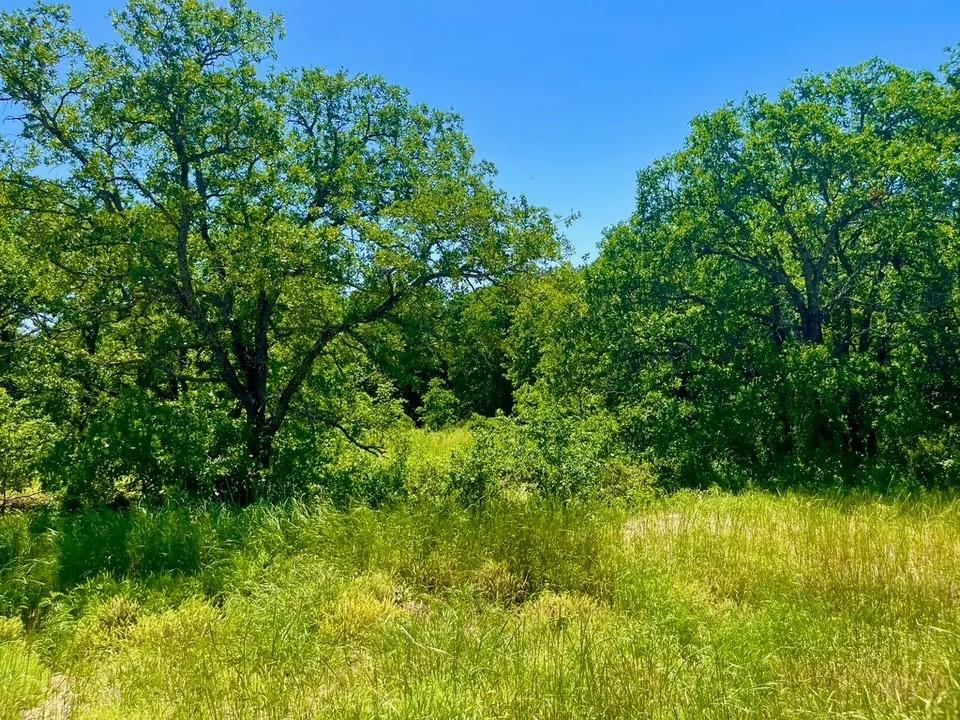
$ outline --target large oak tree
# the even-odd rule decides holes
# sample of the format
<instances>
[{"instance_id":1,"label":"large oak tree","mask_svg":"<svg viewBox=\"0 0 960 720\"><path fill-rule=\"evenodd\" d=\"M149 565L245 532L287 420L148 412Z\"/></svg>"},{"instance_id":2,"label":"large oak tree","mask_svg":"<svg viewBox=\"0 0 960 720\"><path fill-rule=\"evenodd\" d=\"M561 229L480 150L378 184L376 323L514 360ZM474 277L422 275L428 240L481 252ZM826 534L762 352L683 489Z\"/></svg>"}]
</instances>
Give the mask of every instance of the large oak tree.
<instances>
[{"instance_id":1,"label":"large oak tree","mask_svg":"<svg viewBox=\"0 0 960 720\"><path fill-rule=\"evenodd\" d=\"M862 461L885 449L890 458L905 451L901 440L949 424L960 406L956 394L958 308L957 299L957 94L941 77L873 61L825 75L807 75L774 98L751 97L695 119L685 147L638 174L638 206L632 220L609 233L597 263L589 269L590 322L599 355L597 383L613 405L634 408L640 445L658 444L660 456L687 457L704 477L703 462L721 457L749 465L779 463L786 452Z\"/></svg>"},{"instance_id":2,"label":"large oak tree","mask_svg":"<svg viewBox=\"0 0 960 720\"><path fill-rule=\"evenodd\" d=\"M457 117L412 103L405 92L377 78L311 69L267 73L281 27L279 18L259 15L237 0L225 6L206 0L133 0L113 17L119 41L96 47L71 26L65 7L44 4L0 17L0 95L12 104L20 135L1 172L10 207L36 220L24 225L30 241L70 282L62 297L67 307L51 323L75 325L91 358L112 329L127 328L110 344L140 375L160 372L174 395L190 392L197 383L213 383L242 416L251 471L234 479L230 492L245 500L259 494L272 462L277 437L313 382L311 413L333 427L343 427L336 403L325 403L351 375L343 367L389 355L398 325L416 314L418 298L454 293L528 269L559 252L558 236L548 214L495 189L490 165L477 161Z\"/></svg>"}]
</instances>

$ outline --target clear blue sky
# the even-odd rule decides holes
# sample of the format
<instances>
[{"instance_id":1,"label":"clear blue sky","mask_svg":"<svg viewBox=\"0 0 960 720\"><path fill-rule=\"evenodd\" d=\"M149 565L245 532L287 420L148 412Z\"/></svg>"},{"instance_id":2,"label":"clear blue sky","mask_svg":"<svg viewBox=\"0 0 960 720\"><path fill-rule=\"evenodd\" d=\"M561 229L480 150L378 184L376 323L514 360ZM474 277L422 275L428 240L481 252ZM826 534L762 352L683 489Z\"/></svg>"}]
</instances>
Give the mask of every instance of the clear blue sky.
<instances>
[{"instance_id":1,"label":"clear blue sky","mask_svg":"<svg viewBox=\"0 0 960 720\"><path fill-rule=\"evenodd\" d=\"M568 232L578 256L593 251L604 227L627 217L632 211L635 171L682 144L690 118L749 92L774 92L805 70L822 71L877 55L911 68L936 68L944 61L944 47L960 42L960 0L887 2L783 0L776 2L571 2L379 0L320 2L308 0L250 0L255 8L280 12L286 20L287 35L279 47L280 63L375 73L409 88L416 99L459 112L481 156L498 165L501 186L563 214L578 210L583 216ZM106 13L116 2L81 0L73 3L75 20L99 41L110 37ZM0 0L2 10L24 5L22 1Z\"/></svg>"}]
</instances>

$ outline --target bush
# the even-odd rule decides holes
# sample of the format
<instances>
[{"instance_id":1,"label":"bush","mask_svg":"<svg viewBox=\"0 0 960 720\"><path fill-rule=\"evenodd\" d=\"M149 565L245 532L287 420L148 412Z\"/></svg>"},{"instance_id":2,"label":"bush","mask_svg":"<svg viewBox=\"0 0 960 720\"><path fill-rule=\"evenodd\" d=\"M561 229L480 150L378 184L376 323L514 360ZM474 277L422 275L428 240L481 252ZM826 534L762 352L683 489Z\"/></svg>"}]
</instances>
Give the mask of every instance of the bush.
<instances>
[{"instance_id":1,"label":"bush","mask_svg":"<svg viewBox=\"0 0 960 720\"><path fill-rule=\"evenodd\" d=\"M132 388L101 404L81 432L65 435L57 445L44 474L44 484L48 489L65 490L65 501L70 507L90 506L142 498L152 501L184 498L220 499L226 479L247 472L247 458L240 451L242 427L218 399L197 394L174 401L161 400Z\"/></svg>"},{"instance_id":2,"label":"bush","mask_svg":"<svg viewBox=\"0 0 960 720\"><path fill-rule=\"evenodd\" d=\"M451 425L463 419L464 410L460 401L452 390L448 389L441 378L433 378L429 381L428 388L423 397L422 404L418 412L421 421L426 428L433 430L438 430Z\"/></svg>"},{"instance_id":3,"label":"bush","mask_svg":"<svg viewBox=\"0 0 960 720\"><path fill-rule=\"evenodd\" d=\"M581 415L552 403L537 403L526 397L518 417L477 418L470 425L473 443L457 453L453 463L450 494L467 505L481 504L486 500L509 493L524 495L533 494L562 499L578 497L614 497L647 495L651 492L653 476L649 468L629 459L623 450L617 421L611 414L598 410Z\"/></svg>"},{"instance_id":4,"label":"bush","mask_svg":"<svg viewBox=\"0 0 960 720\"><path fill-rule=\"evenodd\" d=\"M4 390L0 388L0 506L9 492L19 492L37 483L40 478L40 467L50 450L57 429L47 419L33 415L25 402L12 399Z\"/></svg>"},{"instance_id":5,"label":"bush","mask_svg":"<svg viewBox=\"0 0 960 720\"><path fill-rule=\"evenodd\" d=\"M501 415L491 418L475 418L470 427L474 443L455 453L448 494L466 506L477 506L502 495L507 491L524 494L541 487L546 469L544 461L536 445L517 420Z\"/></svg>"}]
</instances>

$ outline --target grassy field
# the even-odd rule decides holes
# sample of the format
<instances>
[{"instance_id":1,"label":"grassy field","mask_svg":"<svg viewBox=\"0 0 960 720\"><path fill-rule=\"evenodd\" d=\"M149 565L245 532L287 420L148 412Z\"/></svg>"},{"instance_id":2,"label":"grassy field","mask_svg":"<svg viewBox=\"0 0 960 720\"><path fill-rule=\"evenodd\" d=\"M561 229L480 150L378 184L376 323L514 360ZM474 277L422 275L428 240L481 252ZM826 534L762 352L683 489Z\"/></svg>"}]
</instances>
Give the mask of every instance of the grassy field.
<instances>
[{"instance_id":1,"label":"grassy field","mask_svg":"<svg viewBox=\"0 0 960 720\"><path fill-rule=\"evenodd\" d=\"M59 516L35 509L0 517L0 618L0 718L677 718L804 717L891 718L960 717L960 503L941 498L906 501L759 495L682 494L629 509L503 504L480 513L425 507L340 512L318 505L249 508L243 511L191 508Z\"/></svg>"}]
</instances>

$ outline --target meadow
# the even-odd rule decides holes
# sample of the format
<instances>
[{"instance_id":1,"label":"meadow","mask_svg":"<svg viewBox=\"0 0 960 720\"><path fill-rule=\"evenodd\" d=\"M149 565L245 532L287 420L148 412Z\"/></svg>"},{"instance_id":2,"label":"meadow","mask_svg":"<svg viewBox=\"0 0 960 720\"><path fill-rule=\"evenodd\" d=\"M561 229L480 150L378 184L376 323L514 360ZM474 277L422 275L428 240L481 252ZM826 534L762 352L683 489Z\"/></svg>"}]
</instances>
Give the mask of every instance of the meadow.
<instances>
[{"instance_id":1,"label":"meadow","mask_svg":"<svg viewBox=\"0 0 960 720\"><path fill-rule=\"evenodd\" d=\"M685 138L635 174L635 204L588 238L575 224L591 207L542 207L544 182L568 182L574 198L589 184L609 201L620 170L604 181L603 158L651 158L644 145L682 94L643 91L643 78L686 67L691 34L659 33L683 45L669 61L604 75L618 86L603 104L576 98L587 77L564 78L563 98L610 128L579 126L573 135L547 129L580 113L516 114L500 93L479 98L491 123L521 119L523 147L503 178L530 179L529 197L503 183L466 134L466 122L428 85L408 90L375 73L375 65L333 71L323 31L350 37L323 6L301 66L283 44L283 17L244 0L125 0L104 26L60 3L4 3L0 12L0 720L960 718L960 44L945 50L938 68L908 68L876 57L825 72L805 72L777 92L740 95L691 118ZM486 67L453 36L440 43L410 43L410 22L388 29L426 55L433 71ZM547 7L545 33L557 52L575 60L584 49L552 26L563 13ZM550 57L496 68L533 88ZM392 69L399 59L374 35L378 9L365 6L361 29ZM657 123L630 121L624 98L641 104ZM537 157L570 159L569 172L536 169ZM497 10L497 23L531 33L514 15ZM826 67L813 42L803 67ZM576 17L578 34L591 28L586 7ZM745 73L760 65L725 51Z\"/></svg>"},{"instance_id":2,"label":"meadow","mask_svg":"<svg viewBox=\"0 0 960 720\"><path fill-rule=\"evenodd\" d=\"M0 516L0 705L2 718L672 718L944 718L960 716L960 502L940 495L892 498L865 495L680 493L629 504L553 503L532 498L505 499L476 512L437 504L404 503L392 508L338 510L320 502L257 505L236 511L216 505L62 514L42 508Z\"/></svg>"}]
</instances>

